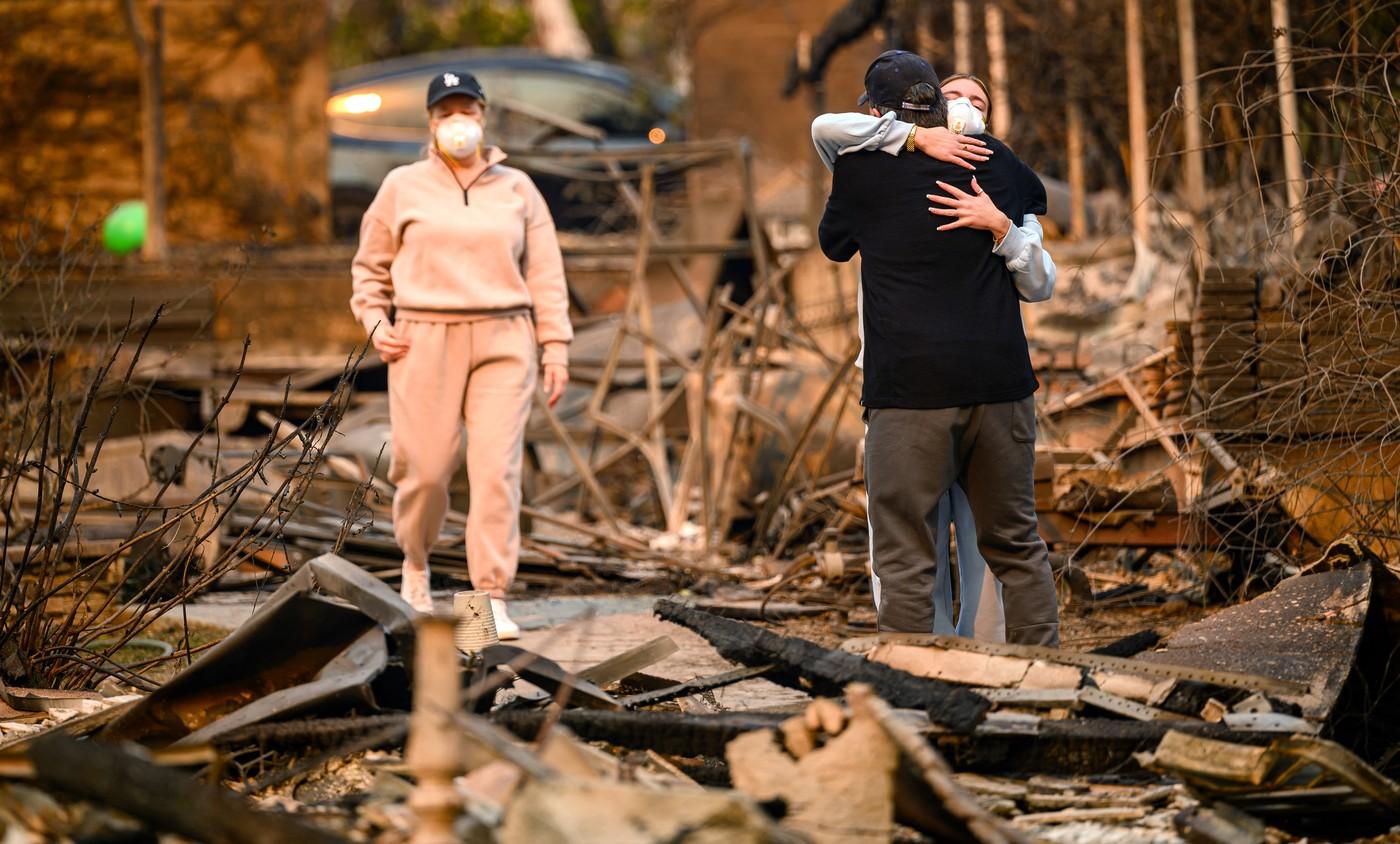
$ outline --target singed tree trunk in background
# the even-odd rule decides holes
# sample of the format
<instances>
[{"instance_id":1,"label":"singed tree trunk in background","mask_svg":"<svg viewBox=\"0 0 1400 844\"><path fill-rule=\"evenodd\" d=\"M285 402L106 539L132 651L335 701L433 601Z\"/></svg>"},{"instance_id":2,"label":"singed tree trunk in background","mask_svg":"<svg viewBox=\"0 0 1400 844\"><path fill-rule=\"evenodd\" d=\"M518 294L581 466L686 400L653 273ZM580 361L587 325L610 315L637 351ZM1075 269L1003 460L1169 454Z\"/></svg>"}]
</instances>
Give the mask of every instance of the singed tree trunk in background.
<instances>
[{"instance_id":1,"label":"singed tree trunk in background","mask_svg":"<svg viewBox=\"0 0 1400 844\"><path fill-rule=\"evenodd\" d=\"M992 100L990 120L994 134L1006 139L1010 134L1012 120L1006 51L1005 27L1003 10L996 2L988 2L985 11L986 35L989 64L989 82Z\"/></svg>"},{"instance_id":2,"label":"singed tree trunk in background","mask_svg":"<svg viewBox=\"0 0 1400 844\"><path fill-rule=\"evenodd\" d=\"M530 4L535 34L543 51L551 55L575 58L589 58L592 54L592 48L578 21L569 0L530 0Z\"/></svg>"},{"instance_id":3,"label":"singed tree trunk in background","mask_svg":"<svg viewBox=\"0 0 1400 844\"><path fill-rule=\"evenodd\" d=\"M919 47L919 25L921 8L927 6L923 0L888 0L886 16L886 43L889 49L900 49L919 53L932 62L932 55L921 51Z\"/></svg>"},{"instance_id":4,"label":"singed tree trunk in background","mask_svg":"<svg viewBox=\"0 0 1400 844\"><path fill-rule=\"evenodd\" d=\"M1193 218L1194 253L1198 270L1209 262L1210 246L1206 224L1204 156L1195 27L1193 0L1177 0L1177 13L1179 33L1180 71L1182 81L1185 152L1185 183L1187 202Z\"/></svg>"},{"instance_id":5,"label":"singed tree trunk in background","mask_svg":"<svg viewBox=\"0 0 1400 844\"><path fill-rule=\"evenodd\" d=\"M1145 248L1148 242L1150 226L1148 151L1148 135L1143 50L1141 0L1125 0L1125 27L1129 117L1129 156L1131 195L1135 247Z\"/></svg>"},{"instance_id":6,"label":"singed tree trunk in background","mask_svg":"<svg viewBox=\"0 0 1400 844\"><path fill-rule=\"evenodd\" d=\"M954 0L953 5L954 27L954 72L973 72L972 55L972 7L971 0Z\"/></svg>"},{"instance_id":7,"label":"singed tree trunk in background","mask_svg":"<svg viewBox=\"0 0 1400 844\"><path fill-rule=\"evenodd\" d=\"M915 24L915 37L916 51L938 67L937 47L933 28L934 10L932 2L922 2L917 4Z\"/></svg>"},{"instance_id":8,"label":"singed tree trunk in background","mask_svg":"<svg viewBox=\"0 0 1400 844\"><path fill-rule=\"evenodd\" d=\"M808 202L807 215L809 224L815 232L823 212L828 186L827 174L824 166L816 156L809 156L807 171L808 191ZM810 33L805 30L799 33L796 53L799 71L805 75L810 74L812 59L812 38ZM826 111L824 85L821 77L808 84L809 107L814 118Z\"/></svg>"},{"instance_id":9,"label":"singed tree trunk in background","mask_svg":"<svg viewBox=\"0 0 1400 844\"><path fill-rule=\"evenodd\" d=\"M615 58L619 56L617 45L612 33L611 20L604 0L588 0L587 6L589 13L586 17L586 33L595 54L601 57Z\"/></svg>"},{"instance_id":10,"label":"singed tree trunk in background","mask_svg":"<svg viewBox=\"0 0 1400 844\"><path fill-rule=\"evenodd\" d=\"M1084 124L1082 106L1079 99L1079 53L1072 48L1065 53L1069 65L1065 71L1066 87L1065 95L1067 172L1070 194L1070 234L1078 240L1087 236L1088 230L1085 199L1086 195L1084 164ZM1071 28L1077 28L1077 9L1076 0L1062 0L1061 7L1067 23Z\"/></svg>"},{"instance_id":11,"label":"singed tree trunk in background","mask_svg":"<svg viewBox=\"0 0 1400 844\"><path fill-rule=\"evenodd\" d=\"M1305 220L1304 207L1305 183L1303 178L1301 148L1297 133L1299 122L1292 59L1292 47L1287 0L1272 0L1271 13L1274 36L1274 55L1280 102L1281 133L1284 149L1285 174L1291 233L1295 247L1303 236Z\"/></svg>"},{"instance_id":12,"label":"singed tree trunk in background","mask_svg":"<svg viewBox=\"0 0 1400 844\"><path fill-rule=\"evenodd\" d=\"M142 253L144 259L163 262L168 256L166 229L165 145L162 89L164 32L162 0L150 0L151 14L151 33L149 37L143 32L134 0L124 0L124 9L130 33L140 59L140 89L142 120L142 190L148 218Z\"/></svg>"}]
</instances>

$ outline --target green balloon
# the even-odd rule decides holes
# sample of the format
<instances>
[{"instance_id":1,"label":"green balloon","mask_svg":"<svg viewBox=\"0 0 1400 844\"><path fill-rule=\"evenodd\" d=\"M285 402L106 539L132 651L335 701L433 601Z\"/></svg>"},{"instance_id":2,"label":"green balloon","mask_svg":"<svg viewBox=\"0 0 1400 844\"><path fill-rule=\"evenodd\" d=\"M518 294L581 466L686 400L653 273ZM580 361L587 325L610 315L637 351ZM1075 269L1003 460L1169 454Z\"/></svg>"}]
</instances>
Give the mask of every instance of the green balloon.
<instances>
[{"instance_id":1,"label":"green balloon","mask_svg":"<svg viewBox=\"0 0 1400 844\"><path fill-rule=\"evenodd\" d=\"M118 204L105 220L102 229L103 243L107 250L117 255L126 255L140 248L146 236L147 218L146 206L143 201L135 200Z\"/></svg>"}]
</instances>

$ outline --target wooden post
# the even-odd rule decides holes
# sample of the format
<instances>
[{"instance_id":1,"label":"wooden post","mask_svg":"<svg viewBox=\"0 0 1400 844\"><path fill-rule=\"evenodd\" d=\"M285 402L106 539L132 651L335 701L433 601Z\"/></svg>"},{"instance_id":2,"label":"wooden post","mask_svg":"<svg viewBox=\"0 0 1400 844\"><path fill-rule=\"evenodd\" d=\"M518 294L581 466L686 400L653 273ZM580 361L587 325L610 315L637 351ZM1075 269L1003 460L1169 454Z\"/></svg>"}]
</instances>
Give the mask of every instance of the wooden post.
<instances>
[{"instance_id":1,"label":"wooden post","mask_svg":"<svg viewBox=\"0 0 1400 844\"><path fill-rule=\"evenodd\" d=\"M954 24L954 72L967 73L973 72L971 43L972 37L972 9L971 0L954 0L953 4Z\"/></svg>"},{"instance_id":2,"label":"wooden post","mask_svg":"<svg viewBox=\"0 0 1400 844\"><path fill-rule=\"evenodd\" d=\"M428 614L419 616L416 627L413 703L405 759L418 781L408 804L417 816L418 822L410 840L411 844L453 844L458 840L453 831L453 824L461 805L453 780L463 767L463 741L452 719L460 705L461 686L460 671L461 660L454 643L454 622L451 617Z\"/></svg>"},{"instance_id":3,"label":"wooden post","mask_svg":"<svg viewBox=\"0 0 1400 844\"><path fill-rule=\"evenodd\" d=\"M131 37L139 55L141 72L140 87L142 130L142 191L147 213L147 228L142 247L142 258L154 261L163 261L169 256L165 225L167 200L164 176L165 151L163 109L163 45L164 41L163 0L150 0L151 14L151 33L148 38L143 31L135 5L136 0L124 0L124 8Z\"/></svg>"},{"instance_id":4,"label":"wooden post","mask_svg":"<svg viewBox=\"0 0 1400 844\"><path fill-rule=\"evenodd\" d=\"M1082 108L1079 97L1080 53L1073 46L1066 51L1067 66L1065 71L1066 87L1066 144L1067 164L1070 195L1070 234L1076 239L1084 239L1088 234L1084 161L1084 124ZM1072 29L1078 28L1076 0L1062 0L1062 8L1066 26Z\"/></svg>"},{"instance_id":5,"label":"wooden post","mask_svg":"<svg viewBox=\"0 0 1400 844\"><path fill-rule=\"evenodd\" d=\"M783 289L773 284L766 239L758 215L752 168L752 150L747 139L741 139L735 149L740 170L740 180L757 282L750 305L753 309L753 336L740 386L740 398L751 399L761 389L767 365L770 309L775 308L781 313ZM717 493L720 497L718 519L711 527L722 536L727 534L732 523L735 498L730 492L733 467L738 455L750 447L748 438L752 415L741 411L736 416L730 447L727 451L721 464Z\"/></svg>"},{"instance_id":6,"label":"wooden post","mask_svg":"<svg viewBox=\"0 0 1400 844\"><path fill-rule=\"evenodd\" d=\"M704 447L698 433L699 423L698 401L701 378L700 372L690 372L683 377L686 384L689 438L685 445L677 480L671 499L671 505L666 515L666 530L670 533L679 533L687 521L690 513L690 497L700 465L700 450Z\"/></svg>"},{"instance_id":7,"label":"wooden post","mask_svg":"<svg viewBox=\"0 0 1400 844\"><path fill-rule=\"evenodd\" d=\"M767 291L771 277L770 256L758 212L753 174L752 149L747 137L739 140L736 151L740 172L740 182L751 252L754 260L758 284L757 291Z\"/></svg>"},{"instance_id":8,"label":"wooden post","mask_svg":"<svg viewBox=\"0 0 1400 844\"><path fill-rule=\"evenodd\" d=\"M701 377L699 408L700 463L701 491L701 516L704 533L703 544L706 562L711 559L715 539L713 527L718 510L714 497L716 486L709 447L711 424L710 413L711 407L710 396L713 385L717 339L720 328L719 321L725 305L729 302L730 287L726 285L719 288L712 288L706 316L705 344L703 348L699 370ZM721 357L717 358L723 362L728 362L728 351Z\"/></svg>"},{"instance_id":9,"label":"wooden post","mask_svg":"<svg viewBox=\"0 0 1400 844\"><path fill-rule=\"evenodd\" d=\"M1301 148L1297 133L1298 113L1293 70L1291 38L1287 0L1272 0L1271 8L1274 37L1274 58L1280 98L1281 133L1284 149L1285 173L1291 232L1295 247L1301 240L1306 219L1303 204L1306 184L1303 177Z\"/></svg>"},{"instance_id":10,"label":"wooden post","mask_svg":"<svg viewBox=\"0 0 1400 844\"><path fill-rule=\"evenodd\" d=\"M989 118L998 137L1005 138L1009 136L1012 122L1012 112L1010 100L1006 50L1004 14L998 3L988 1L985 10L986 37L989 62L989 83L991 87L992 113Z\"/></svg>"},{"instance_id":11,"label":"wooden post","mask_svg":"<svg viewBox=\"0 0 1400 844\"><path fill-rule=\"evenodd\" d=\"M1141 4L1141 0L1125 0L1125 28L1128 87L1131 203L1133 207L1133 224L1135 248L1144 250L1147 246L1150 232L1150 210L1149 206L1150 186L1148 164L1148 139Z\"/></svg>"},{"instance_id":12,"label":"wooden post","mask_svg":"<svg viewBox=\"0 0 1400 844\"><path fill-rule=\"evenodd\" d=\"M1177 13L1179 33L1180 70L1183 94L1183 112L1185 143L1185 183L1188 206L1193 217L1192 232L1195 243L1194 253L1198 274L1209 261L1210 247L1208 230L1205 224L1206 210L1203 142L1193 0L1177 0Z\"/></svg>"},{"instance_id":13,"label":"wooden post","mask_svg":"<svg viewBox=\"0 0 1400 844\"><path fill-rule=\"evenodd\" d=\"M647 255L652 237L652 217L655 194L655 165L647 161L641 167L641 194L642 212L639 221L639 239L637 260L634 266L633 284L636 285L638 321L642 335L649 339L654 333L653 313L651 306ZM670 476L664 420L658 419L651 431L642 433L651 439L651 460L662 514L670 512L673 481ZM653 417L658 414L662 403L660 362L655 344L643 341L644 370L649 412Z\"/></svg>"},{"instance_id":14,"label":"wooden post","mask_svg":"<svg viewBox=\"0 0 1400 844\"><path fill-rule=\"evenodd\" d=\"M592 495L604 519L613 530L620 533L621 529L614 511L604 491L587 461L579 451L570 434L543 396L536 393L534 400L536 408L545 418L554 434L564 448L569 459L574 467L579 480Z\"/></svg>"}]
</instances>

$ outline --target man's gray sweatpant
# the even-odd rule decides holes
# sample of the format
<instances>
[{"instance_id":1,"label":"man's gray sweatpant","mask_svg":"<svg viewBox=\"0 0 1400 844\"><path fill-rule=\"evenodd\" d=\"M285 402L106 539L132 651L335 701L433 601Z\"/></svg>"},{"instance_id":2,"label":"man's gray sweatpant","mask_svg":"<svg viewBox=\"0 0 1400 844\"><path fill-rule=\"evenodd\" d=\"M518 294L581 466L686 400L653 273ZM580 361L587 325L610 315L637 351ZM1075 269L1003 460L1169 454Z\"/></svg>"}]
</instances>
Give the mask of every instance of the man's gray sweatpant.
<instances>
[{"instance_id":1,"label":"man's gray sweatpant","mask_svg":"<svg viewBox=\"0 0 1400 844\"><path fill-rule=\"evenodd\" d=\"M977 546L1003 587L1007 642L1058 645L1058 601L1045 543L1038 534L1033 487L1035 424L1033 396L1018 401L941 409L872 408L867 411L866 479L874 572L880 580L879 629L887 631L929 633L934 623L933 593L936 568L934 542L938 501L954 482L960 483L967 496L977 527Z\"/></svg>"}]
</instances>

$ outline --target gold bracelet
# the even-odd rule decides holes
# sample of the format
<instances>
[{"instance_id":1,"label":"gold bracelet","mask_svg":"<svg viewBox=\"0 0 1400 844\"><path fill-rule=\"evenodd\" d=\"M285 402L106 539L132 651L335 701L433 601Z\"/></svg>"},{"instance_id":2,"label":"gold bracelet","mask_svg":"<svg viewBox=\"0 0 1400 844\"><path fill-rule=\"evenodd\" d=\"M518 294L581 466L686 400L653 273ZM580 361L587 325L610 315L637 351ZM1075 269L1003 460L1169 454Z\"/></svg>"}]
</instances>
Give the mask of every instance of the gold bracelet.
<instances>
[{"instance_id":1,"label":"gold bracelet","mask_svg":"<svg viewBox=\"0 0 1400 844\"><path fill-rule=\"evenodd\" d=\"M916 151L915 138L919 127L916 125L911 127L911 129L906 139L905 146L905 150L911 152Z\"/></svg>"}]
</instances>

